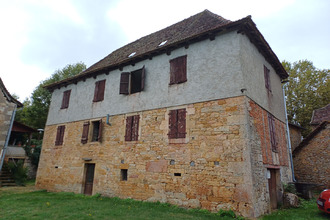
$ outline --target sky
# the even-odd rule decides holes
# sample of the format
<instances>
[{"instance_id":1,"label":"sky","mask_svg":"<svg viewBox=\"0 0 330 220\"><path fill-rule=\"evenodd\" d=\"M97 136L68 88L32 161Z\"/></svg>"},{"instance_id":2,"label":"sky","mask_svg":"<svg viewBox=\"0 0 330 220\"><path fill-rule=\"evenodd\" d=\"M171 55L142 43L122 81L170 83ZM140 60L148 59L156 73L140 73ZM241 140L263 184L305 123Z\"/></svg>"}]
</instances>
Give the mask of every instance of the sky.
<instances>
[{"instance_id":1,"label":"sky","mask_svg":"<svg viewBox=\"0 0 330 220\"><path fill-rule=\"evenodd\" d=\"M311 60L317 69L330 69L330 0L324 0L206 0L199 1L191 0L169 0L165 1L151 0L29 0L0 0L0 76L9 92L18 96L21 102L30 97L34 89L44 80L50 77L55 71L63 68L67 65L83 61L88 67L100 60L115 50L135 40L185 19L206 9L227 19L235 21L250 15L280 61L286 60L292 63L301 60Z\"/></svg>"}]
</instances>

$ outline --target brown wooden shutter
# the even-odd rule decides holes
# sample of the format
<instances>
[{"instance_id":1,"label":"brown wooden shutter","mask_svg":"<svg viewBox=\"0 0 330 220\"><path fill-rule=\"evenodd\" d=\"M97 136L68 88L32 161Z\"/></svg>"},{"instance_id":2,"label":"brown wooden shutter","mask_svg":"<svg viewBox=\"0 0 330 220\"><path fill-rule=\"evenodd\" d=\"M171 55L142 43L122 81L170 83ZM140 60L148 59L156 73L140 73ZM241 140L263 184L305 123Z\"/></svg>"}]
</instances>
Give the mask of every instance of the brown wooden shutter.
<instances>
[{"instance_id":1,"label":"brown wooden shutter","mask_svg":"<svg viewBox=\"0 0 330 220\"><path fill-rule=\"evenodd\" d=\"M99 122L99 126L98 141L101 142L102 142L102 131L103 127L102 120L101 118Z\"/></svg>"},{"instance_id":2,"label":"brown wooden shutter","mask_svg":"<svg viewBox=\"0 0 330 220\"><path fill-rule=\"evenodd\" d=\"M169 84L171 85L177 83L176 79L176 75L177 69L176 71L177 64L176 66L176 61L177 60L174 59L170 60L170 82Z\"/></svg>"},{"instance_id":3,"label":"brown wooden shutter","mask_svg":"<svg viewBox=\"0 0 330 220\"><path fill-rule=\"evenodd\" d=\"M120 85L120 90L119 94L127 94L125 95L129 94L129 77L130 73L128 72L123 72L122 74L121 72Z\"/></svg>"},{"instance_id":4,"label":"brown wooden shutter","mask_svg":"<svg viewBox=\"0 0 330 220\"><path fill-rule=\"evenodd\" d=\"M68 90L63 92L63 96L61 108L62 109L68 108L69 104L69 102L71 90Z\"/></svg>"},{"instance_id":5,"label":"brown wooden shutter","mask_svg":"<svg viewBox=\"0 0 330 220\"><path fill-rule=\"evenodd\" d=\"M187 65L186 59L187 61L187 56L183 56L178 58L178 64L177 62L178 68L177 66L178 70L178 78L177 83L182 83L187 81L186 68L186 63Z\"/></svg>"},{"instance_id":6,"label":"brown wooden shutter","mask_svg":"<svg viewBox=\"0 0 330 220\"><path fill-rule=\"evenodd\" d=\"M145 90L144 89L145 83L145 66L143 66L141 76L141 91Z\"/></svg>"},{"instance_id":7,"label":"brown wooden shutter","mask_svg":"<svg viewBox=\"0 0 330 220\"><path fill-rule=\"evenodd\" d=\"M178 111L177 115L178 119L177 122L178 120L178 127L177 129L178 133L177 138L185 138L186 136L186 109L179 109L176 111Z\"/></svg>"},{"instance_id":8,"label":"brown wooden shutter","mask_svg":"<svg viewBox=\"0 0 330 220\"><path fill-rule=\"evenodd\" d=\"M104 95L105 85L105 81L107 80L101 80L103 81L99 81L99 86L97 98L97 101L101 101L104 100Z\"/></svg>"},{"instance_id":9,"label":"brown wooden shutter","mask_svg":"<svg viewBox=\"0 0 330 220\"><path fill-rule=\"evenodd\" d=\"M100 81L99 81L95 82L95 84L94 97L93 102L97 102L98 100L98 94Z\"/></svg>"},{"instance_id":10,"label":"brown wooden shutter","mask_svg":"<svg viewBox=\"0 0 330 220\"><path fill-rule=\"evenodd\" d=\"M276 139L275 126L275 120L273 116L272 115L268 115L269 128L270 134L270 139L271 143L272 151L277 151L277 143Z\"/></svg>"},{"instance_id":11,"label":"brown wooden shutter","mask_svg":"<svg viewBox=\"0 0 330 220\"><path fill-rule=\"evenodd\" d=\"M63 140L64 136L65 127L64 125L62 126L58 126L57 128L57 132L56 136L55 145L61 145L63 144Z\"/></svg>"},{"instance_id":12,"label":"brown wooden shutter","mask_svg":"<svg viewBox=\"0 0 330 220\"><path fill-rule=\"evenodd\" d=\"M177 110L170 110L169 115L169 131L168 135L169 139L172 139L177 138L177 132L178 134L177 126L178 128L177 117Z\"/></svg>"},{"instance_id":13,"label":"brown wooden shutter","mask_svg":"<svg viewBox=\"0 0 330 220\"><path fill-rule=\"evenodd\" d=\"M83 126L83 130L82 134L81 143L86 144L88 140L89 124L90 126L89 120L88 122L84 122Z\"/></svg>"},{"instance_id":14,"label":"brown wooden shutter","mask_svg":"<svg viewBox=\"0 0 330 220\"><path fill-rule=\"evenodd\" d=\"M133 120L133 116L128 116L126 119L126 130L125 137L125 141L131 141L132 139L132 128Z\"/></svg>"},{"instance_id":15,"label":"brown wooden shutter","mask_svg":"<svg viewBox=\"0 0 330 220\"><path fill-rule=\"evenodd\" d=\"M139 122L139 118L140 116L138 115L134 115L136 116L133 116L132 133L132 137L131 140L133 141L137 141L138 139Z\"/></svg>"},{"instance_id":16,"label":"brown wooden shutter","mask_svg":"<svg viewBox=\"0 0 330 220\"><path fill-rule=\"evenodd\" d=\"M271 90L270 85L270 77L269 75L270 71L265 65L264 67L264 71L265 85L266 89L269 91Z\"/></svg>"}]
</instances>

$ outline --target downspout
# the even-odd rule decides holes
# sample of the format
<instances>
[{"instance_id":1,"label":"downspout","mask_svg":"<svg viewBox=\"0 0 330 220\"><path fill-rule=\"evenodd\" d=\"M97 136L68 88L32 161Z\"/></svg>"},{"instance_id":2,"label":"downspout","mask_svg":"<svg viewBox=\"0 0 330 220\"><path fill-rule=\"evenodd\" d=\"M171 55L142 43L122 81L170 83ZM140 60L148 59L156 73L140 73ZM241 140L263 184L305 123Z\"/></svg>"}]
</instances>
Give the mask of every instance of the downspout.
<instances>
[{"instance_id":1,"label":"downspout","mask_svg":"<svg viewBox=\"0 0 330 220\"><path fill-rule=\"evenodd\" d=\"M284 103L285 115L286 125L287 139L289 152L290 158L291 168L292 174L292 178L293 182L297 182L296 181L294 173L293 161L291 145L290 135L288 122L288 118L286 104L285 90L284 89L285 83L289 82L285 80L283 80L282 82L281 80L283 93Z\"/></svg>"},{"instance_id":2,"label":"downspout","mask_svg":"<svg viewBox=\"0 0 330 220\"><path fill-rule=\"evenodd\" d=\"M3 148L0 160L1 160L0 163L0 172L1 172L5 156L7 147L9 142L12 128L16 112L17 107L16 103L12 114L12 115L9 128L7 134L5 144Z\"/></svg>"}]
</instances>

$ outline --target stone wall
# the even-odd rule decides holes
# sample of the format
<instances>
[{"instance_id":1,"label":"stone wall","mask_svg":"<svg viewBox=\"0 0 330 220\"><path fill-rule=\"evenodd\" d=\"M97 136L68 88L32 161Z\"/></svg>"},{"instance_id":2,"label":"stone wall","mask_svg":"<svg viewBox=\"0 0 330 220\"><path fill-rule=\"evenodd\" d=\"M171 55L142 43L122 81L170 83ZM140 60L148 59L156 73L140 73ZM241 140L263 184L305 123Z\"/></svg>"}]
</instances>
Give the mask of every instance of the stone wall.
<instances>
[{"instance_id":1,"label":"stone wall","mask_svg":"<svg viewBox=\"0 0 330 220\"><path fill-rule=\"evenodd\" d=\"M302 140L301 129L289 124L290 135L291 147L292 153L296 147L300 144Z\"/></svg>"},{"instance_id":2,"label":"stone wall","mask_svg":"<svg viewBox=\"0 0 330 220\"><path fill-rule=\"evenodd\" d=\"M294 157L293 157L295 176L298 182L302 182L318 184L324 184L323 188L330 188L330 137L330 124L328 123L325 128L318 133L304 146L298 151L294 153Z\"/></svg>"},{"instance_id":3,"label":"stone wall","mask_svg":"<svg viewBox=\"0 0 330 220\"><path fill-rule=\"evenodd\" d=\"M111 125L106 124L103 117L103 136L101 142L90 142L82 145L81 140L84 121L78 121L58 125L65 125L64 143L60 146L55 146L57 125L46 126L36 184L38 188L53 191L69 191L77 193L83 193L84 171L85 163L95 163L95 170L93 194L98 193L108 196L117 196L121 198L131 198L139 200L168 202L169 203L192 208L201 208L216 211L220 209L231 209L245 216L253 217L261 215L268 211L269 207L266 194L258 195L258 191L267 192L265 172L266 172L262 158L260 146L257 140L249 141L252 137L248 132L247 126L254 127L253 121L248 123L251 118L247 114L249 99L245 96L231 98L133 113L128 115L140 114L138 141L129 142L125 141L125 119L127 115L121 115L111 116L109 121ZM173 143L168 140L168 110L186 108L186 138ZM121 181L121 169L128 169L128 181ZM256 209L256 203L263 206ZM255 104L254 109L262 109Z\"/></svg>"},{"instance_id":4,"label":"stone wall","mask_svg":"<svg viewBox=\"0 0 330 220\"><path fill-rule=\"evenodd\" d=\"M14 109L14 105L13 103L9 103L3 95L1 92L0 97L0 148L1 150L4 146L10 124L11 117Z\"/></svg>"}]
</instances>

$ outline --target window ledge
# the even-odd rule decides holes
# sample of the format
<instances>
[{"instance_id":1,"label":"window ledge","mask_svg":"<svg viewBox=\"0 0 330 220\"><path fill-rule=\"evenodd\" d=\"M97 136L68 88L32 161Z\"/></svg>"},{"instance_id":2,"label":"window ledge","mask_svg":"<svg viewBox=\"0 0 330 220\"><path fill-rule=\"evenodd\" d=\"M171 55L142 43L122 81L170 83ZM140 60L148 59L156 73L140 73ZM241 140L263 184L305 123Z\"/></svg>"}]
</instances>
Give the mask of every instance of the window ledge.
<instances>
[{"instance_id":1,"label":"window ledge","mask_svg":"<svg viewBox=\"0 0 330 220\"><path fill-rule=\"evenodd\" d=\"M169 139L169 144L183 144L188 143L188 139L184 138L177 138L175 139Z\"/></svg>"}]
</instances>

